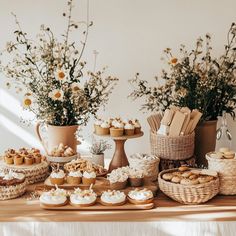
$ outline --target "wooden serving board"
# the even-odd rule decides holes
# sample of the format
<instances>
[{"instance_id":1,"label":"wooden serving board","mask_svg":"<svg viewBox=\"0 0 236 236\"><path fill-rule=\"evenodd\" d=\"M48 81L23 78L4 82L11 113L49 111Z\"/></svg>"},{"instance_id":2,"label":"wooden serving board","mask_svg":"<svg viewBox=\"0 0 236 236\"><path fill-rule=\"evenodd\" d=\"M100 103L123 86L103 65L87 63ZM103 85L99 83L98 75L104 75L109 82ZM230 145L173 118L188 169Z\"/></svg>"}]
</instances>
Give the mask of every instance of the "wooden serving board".
<instances>
[{"instance_id":1,"label":"wooden serving board","mask_svg":"<svg viewBox=\"0 0 236 236\"><path fill-rule=\"evenodd\" d=\"M101 177L97 177L97 179L95 185L93 185L93 189L97 194L99 196L105 191L111 189L110 186L109 181L105 178ZM156 183L149 181L148 182L144 182L144 185L140 187L134 187L128 186L124 189L119 191L125 192L124 193L127 195L129 191L130 191L136 188L146 188L152 191L155 197L158 187ZM65 189L69 191L73 191L74 189L78 187L82 189L87 189L90 187L87 185L80 184L76 186L75 185L63 184L64 185L60 185L57 187ZM55 186L51 184L49 177L44 183L44 185L40 185L36 186L35 190L42 191L50 190L51 188L55 188Z\"/></svg>"},{"instance_id":2,"label":"wooden serving board","mask_svg":"<svg viewBox=\"0 0 236 236\"><path fill-rule=\"evenodd\" d=\"M83 210L88 211L94 211L113 210L146 210L154 208L154 203L145 204L139 205L135 205L128 202L121 206L105 206L99 203L99 199L98 201L95 205L87 207L78 207L68 204L64 206L56 207L44 206L46 205L40 204L40 206L41 208L47 210L61 210L68 211L72 210L83 211Z\"/></svg>"}]
</instances>

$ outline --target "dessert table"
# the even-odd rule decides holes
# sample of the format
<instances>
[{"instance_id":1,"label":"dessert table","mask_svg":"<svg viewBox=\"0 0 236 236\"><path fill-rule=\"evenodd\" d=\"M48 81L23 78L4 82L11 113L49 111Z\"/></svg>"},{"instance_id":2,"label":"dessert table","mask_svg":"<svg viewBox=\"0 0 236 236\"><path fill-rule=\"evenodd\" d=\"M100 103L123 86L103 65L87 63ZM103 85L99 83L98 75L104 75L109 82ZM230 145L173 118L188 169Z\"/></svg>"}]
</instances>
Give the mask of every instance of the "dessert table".
<instances>
[{"instance_id":1,"label":"dessert table","mask_svg":"<svg viewBox=\"0 0 236 236\"><path fill-rule=\"evenodd\" d=\"M229 221L236 221L236 200L235 196L218 196L206 203L201 205L182 205L170 199L160 192L158 192L155 202L155 208L150 210L118 211L56 211L44 210L40 208L39 201L34 199L29 199L31 190L37 185L31 185L28 189L26 194L20 198L12 200L0 201L0 235L18 235L21 231L25 236L32 235L45 235L50 233L53 226L54 234L59 233L58 235L73 235L77 233L77 235L110 235L109 232L115 232L111 235L162 235L166 236L171 235L220 235L224 233L224 235L233 235L236 229L236 223Z\"/></svg>"}]
</instances>

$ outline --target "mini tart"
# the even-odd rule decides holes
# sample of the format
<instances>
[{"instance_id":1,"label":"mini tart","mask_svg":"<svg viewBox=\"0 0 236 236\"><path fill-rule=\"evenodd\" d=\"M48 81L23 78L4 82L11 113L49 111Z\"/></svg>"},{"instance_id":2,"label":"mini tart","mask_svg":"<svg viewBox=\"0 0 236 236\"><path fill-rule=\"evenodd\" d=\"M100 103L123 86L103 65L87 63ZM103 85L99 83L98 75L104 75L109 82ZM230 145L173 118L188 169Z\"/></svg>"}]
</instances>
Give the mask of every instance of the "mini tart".
<instances>
[{"instance_id":1,"label":"mini tart","mask_svg":"<svg viewBox=\"0 0 236 236\"><path fill-rule=\"evenodd\" d=\"M110 135L113 137L118 137L123 136L124 132L124 128L119 128L111 127L110 130Z\"/></svg>"},{"instance_id":2,"label":"mini tart","mask_svg":"<svg viewBox=\"0 0 236 236\"><path fill-rule=\"evenodd\" d=\"M86 190L82 190L79 188L77 188L70 196L70 204L74 206L81 207L88 207L94 205L96 203L97 197L96 193L91 189Z\"/></svg>"},{"instance_id":3,"label":"mini tart","mask_svg":"<svg viewBox=\"0 0 236 236\"><path fill-rule=\"evenodd\" d=\"M27 165L32 165L34 162L34 157L32 156L26 156L24 159L24 163Z\"/></svg>"},{"instance_id":4,"label":"mini tart","mask_svg":"<svg viewBox=\"0 0 236 236\"><path fill-rule=\"evenodd\" d=\"M42 158L41 154L35 154L34 157L34 163L37 164L41 163Z\"/></svg>"},{"instance_id":5,"label":"mini tart","mask_svg":"<svg viewBox=\"0 0 236 236\"><path fill-rule=\"evenodd\" d=\"M80 171L72 171L71 173L70 171L66 178L68 184L75 185L77 185L81 183L82 181L82 175Z\"/></svg>"},{"instance_id":6,"label":"mini tart","mask_svg":"<svg viewBox=\"0 0 236 236\"><path fill-rule=\"evenodd\" d=\"M8 155L4 157L4 159L6 163L7 164L12 165L10 164L14 164L14 160L12 156L8 156Z\"/></svg>"},{"instance_id":7,"label":"mini tart","mask_svg":"<svg viewBox=\"0 0 236 236\"><path fill-rule=\"evenodd\" d=\"M18 155L15 155L14 158L14 164L17 165L22 165L23 164L23 160L24 160L22 156Z\"/></svg>"},{"instance_id":8,"label":"mini tart","mask_svg":"<svg viewBox=\"0 0 236 236\"><path fill-rule=\"evenodd\" d=\"M128 194L128 198L129 202L137 205L141 204L145 204L152 203L154 198L153 195L153 194L150 190L144 189L134 189L136 190L131 190Z\"/></svg>"},{"instance_id":9,"label":"mini tart","mask_svg":"<svg viewBox=\"0 0 236 236\"><path fill-rule=\"evenodd\" d=\"M114 190L110 190L103 192L100 198L100 202L102 205L109 206L120 206L125 204L126 202L126 195L122 192Z\"/></svg>"},{"instance_id":10,"label":"mini tart","mask_svg":"<svg viewBox=\"0 0 236 236\"><path fill-rule=\"evenodd\" d=\"M97 126L96 129L96 134L101 135L109 135L110 131L110 128L102 128L101 126Z\"/></svg>"}]
</instances>

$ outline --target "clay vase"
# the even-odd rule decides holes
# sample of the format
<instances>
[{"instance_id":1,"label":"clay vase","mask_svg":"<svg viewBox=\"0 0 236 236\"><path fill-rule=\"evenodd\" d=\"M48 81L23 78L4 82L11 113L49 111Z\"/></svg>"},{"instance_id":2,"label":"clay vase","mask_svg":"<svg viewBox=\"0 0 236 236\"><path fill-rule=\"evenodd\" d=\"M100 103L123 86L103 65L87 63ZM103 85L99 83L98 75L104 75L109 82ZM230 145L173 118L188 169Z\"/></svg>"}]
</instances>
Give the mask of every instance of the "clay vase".
<instances>
[{"instance_id":1,"label":"clay vase","mask_svg":"<svg viewBox=\"0 0 236 236\"><path fill-rule=\"evenodd\" d=\"M38 123L36 126L36 133L45 150L48 155L52 149L56 147L61 143L70 147L75 151L73 152L77 152L77 146L79 143L79 141L77 141L76 134L77 128L78 130L78 125L66 126L55 126L47 124L46 126L47 128L47 141L43 140L41 133L41 128L43 123Z\"/></svg>"},{"instance_id":2,"label":"clay vase","mask_svg":"<svg viewBox=\"0 0 236 236\"><path fill-rule=\"evenodd\" d=\"M217 124L217 120L212 120L214 121L204 121L197 125L195 132L195 148L196 162L199 168L200 167L208 167L208 163L205 157L206 153L210 152L215 150L216 142L216 136Z\"/></svg>"}]
</instances>

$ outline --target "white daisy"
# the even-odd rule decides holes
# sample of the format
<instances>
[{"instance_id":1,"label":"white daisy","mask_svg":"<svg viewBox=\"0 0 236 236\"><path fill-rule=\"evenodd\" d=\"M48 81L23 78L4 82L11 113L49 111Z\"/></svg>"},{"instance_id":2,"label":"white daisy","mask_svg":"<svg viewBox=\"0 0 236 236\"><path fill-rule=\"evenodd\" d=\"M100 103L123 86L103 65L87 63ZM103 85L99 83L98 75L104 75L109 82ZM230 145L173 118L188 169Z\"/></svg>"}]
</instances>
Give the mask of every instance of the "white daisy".
<instances>
[{"instance_id":1,"label":"white daisy","mask_svg":"<svg viewBox=\"0 0 236 236\"><path fill-rule=\"evenodd\" d=\"M63 91L58 89L55 89L49 93L49 96L52 100L57 101L55 100L62 101L64 96L64 92Z\"/></svg>"},{"instance_id":2,"label":"white daisy","mask_svg":"<svg viewBox=\"0 0 236 236\"><path fill-rule=\"evenodd\" d=\"M64 82L64 81L68 80L69 76L69 72L65 70L59 69L54 73L55 78L59 81Z\"/></svg>"},{"instance_id":3,"label":"white daisy","mask_svg":"<svg viewBox=\"0 0 236 236\"><path fill-rule=\"evenodd\" d=\"M73 82L71 85L72 91L75 92L79 91L81 88L80 89L80 84L77 82Z\"/></svg>"}]
</instances>

